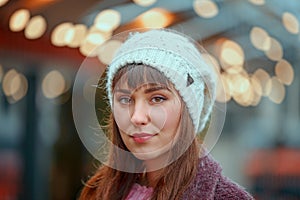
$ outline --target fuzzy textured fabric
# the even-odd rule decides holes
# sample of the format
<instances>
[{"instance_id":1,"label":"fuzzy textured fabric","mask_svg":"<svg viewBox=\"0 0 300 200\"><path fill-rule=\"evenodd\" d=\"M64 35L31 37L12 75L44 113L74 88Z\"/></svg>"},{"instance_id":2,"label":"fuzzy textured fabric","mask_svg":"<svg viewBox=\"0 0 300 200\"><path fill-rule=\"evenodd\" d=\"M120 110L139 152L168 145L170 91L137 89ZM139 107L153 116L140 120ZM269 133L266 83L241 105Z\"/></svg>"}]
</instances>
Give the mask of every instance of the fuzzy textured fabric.
<instances>
[{"instance_id":1,"label":"fuzzy textured fabric","mask_svg":"<svg viewBox=\"0 0 300 200\"><path fill-rule=\"evenodd\" d=\"M223 176L221 172L222 172L222 168L212 157L208 155L200 159L198 168L198 172L194 180L187 190L184 194L182 200L250 200L254 199L250 194L246 192L246 190L228 178Z\"/></svg>"},{"instance_id":2,"label":"fuzzy textured fabric","mask_svg":"<svg viewBox=\"0 0 300 200\"><path fill-rule=\"evenodd\" d=\"M194 180L184 194L181 200L253 200L254 198L243 188L228 178L223 176L221 173L222 170L220 166L212 157L208 155L200 159L198 170L197 174ZM147 200L151 199L151 195L153 191L153 188L139 185L140 184L134 184L126 200Z\"/></svg>"}]
</instances>

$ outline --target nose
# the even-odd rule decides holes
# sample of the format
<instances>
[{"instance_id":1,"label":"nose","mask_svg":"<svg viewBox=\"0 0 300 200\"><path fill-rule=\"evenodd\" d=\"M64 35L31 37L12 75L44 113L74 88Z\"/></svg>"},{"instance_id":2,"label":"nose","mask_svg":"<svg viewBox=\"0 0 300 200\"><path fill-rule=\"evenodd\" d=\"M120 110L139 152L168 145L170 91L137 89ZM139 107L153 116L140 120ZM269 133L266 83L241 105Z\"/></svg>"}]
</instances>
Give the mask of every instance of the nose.
<instances>
[{"instance_id":1,"label":"nose","mask_svg":"<svg viewBox=\"0 0 300 200\"><path fill-rule=\"evenodd\" d=\"M136 126L143 126L148 124L150 120L148 109L149 109L146 103L139 101L140 102L135 102L135 103L132 109L131 120L132 123Z\"/></svg>"}]
</instances>

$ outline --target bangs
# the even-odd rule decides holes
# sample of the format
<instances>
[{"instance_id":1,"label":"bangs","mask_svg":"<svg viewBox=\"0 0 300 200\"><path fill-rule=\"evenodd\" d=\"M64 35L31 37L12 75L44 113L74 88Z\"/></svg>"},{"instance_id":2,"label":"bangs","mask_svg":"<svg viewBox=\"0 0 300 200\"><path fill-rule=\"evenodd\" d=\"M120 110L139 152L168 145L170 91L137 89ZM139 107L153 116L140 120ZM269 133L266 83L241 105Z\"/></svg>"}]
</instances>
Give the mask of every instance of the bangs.
<instances>
[{"instance_id":1,"label":"bangs","mask_svg":"<svg viewBox=\"0 0 300 200\"><path fill-rule=\"evenodd\" d=\"M113 90L117 87L124 86L122 85L127 85L130 89L134 89L146 83L164 85L170 88L172 84L171 83L161 72L154 68L150 66L142 64L129 64L119 70L115 76L113 80L112 86Z\"/></svg>"}]
</instances>

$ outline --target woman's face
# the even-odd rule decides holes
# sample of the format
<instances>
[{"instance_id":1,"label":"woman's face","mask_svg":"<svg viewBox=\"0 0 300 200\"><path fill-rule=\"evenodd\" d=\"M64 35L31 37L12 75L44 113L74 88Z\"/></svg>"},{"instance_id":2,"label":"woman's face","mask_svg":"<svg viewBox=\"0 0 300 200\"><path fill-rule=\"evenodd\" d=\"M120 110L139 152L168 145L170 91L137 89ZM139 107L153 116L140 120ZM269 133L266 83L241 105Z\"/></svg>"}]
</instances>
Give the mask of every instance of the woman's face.
<instances>
[{"instance_id":1,"label":"woman's face","mask_svg":"<svg viewBox=\"0 0 300 200\"><path fill-rule=\"evenodd\" d=\"M175 143L177 138L181 116L181 112L182 104L181 99L176 90L165 85L157 83L145 83L134 89L130 89L127 84L119 85L114 89L113 106L113 111L114 117L119 129L122 139L129 150L140 160L152 160L161 157L167 153Z\"/></svg>"}]
</instances>

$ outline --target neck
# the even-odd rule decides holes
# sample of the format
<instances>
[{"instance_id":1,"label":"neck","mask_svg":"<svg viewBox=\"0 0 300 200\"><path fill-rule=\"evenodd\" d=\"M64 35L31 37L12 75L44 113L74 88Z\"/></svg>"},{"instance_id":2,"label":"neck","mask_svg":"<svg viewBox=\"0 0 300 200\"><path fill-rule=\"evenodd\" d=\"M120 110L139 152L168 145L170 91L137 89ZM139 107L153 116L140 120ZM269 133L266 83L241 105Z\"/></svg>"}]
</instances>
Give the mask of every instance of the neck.
<instances>
[{"instance_id":1,"label":"neck","mask_svg":"<svg viewBox=\"0 0 300 200\"><path fill-rule=\"evenodd\" d=\"M148 172L145 173L143 177L144 180L141 180L141 183L149 187L155 188L161 176L163 169L160 169L160 170Z\"/></svg>"}]
</instances>

